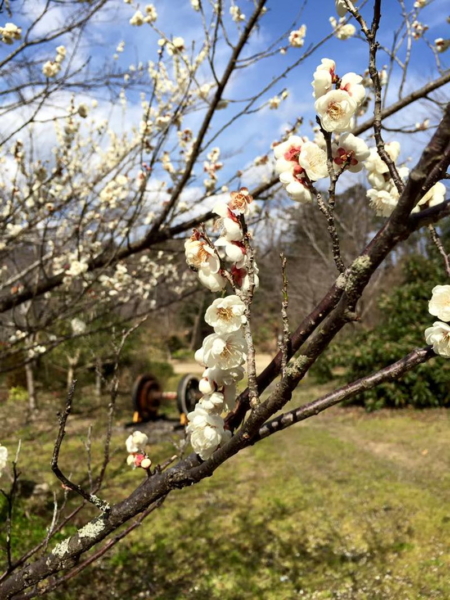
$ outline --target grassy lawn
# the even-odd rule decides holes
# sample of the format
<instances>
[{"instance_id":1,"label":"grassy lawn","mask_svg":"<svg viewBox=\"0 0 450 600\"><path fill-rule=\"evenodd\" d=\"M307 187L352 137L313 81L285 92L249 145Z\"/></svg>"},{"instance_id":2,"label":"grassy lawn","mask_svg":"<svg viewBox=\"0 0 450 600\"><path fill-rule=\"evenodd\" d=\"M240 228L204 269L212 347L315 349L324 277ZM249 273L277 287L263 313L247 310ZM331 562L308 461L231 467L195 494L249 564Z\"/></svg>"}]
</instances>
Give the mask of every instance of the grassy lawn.
<instances>
[{"instance_id":1,"label":"grassy lawn","mask_svg":"<svg viewBox=\"0 0 450 600\"><path fill-rule=\"evenodd\" d=\"M53 599L141 598L214 600L255 599L274 600L301 599L385 600L450 599L450 420L446 410L384 412L368 414L360 410L336 408L247 449L218 470L213 477L192 488L173 493L158 511L93 567L49 597ZM53 510L53 490L63 494L48 469L55 432L57 399L48 399L38 422L24 426L20 424L20 415L5 407L1 416L8 437L0 440L12 449L15 439L22 437L21 467L24 479L49 483L50 492L19 499L14 542L18 551L44 534ZM112 502L121 499L139 483L143 473L127 469L123 443L128 433L122 426L130 417L127 399L121 399L113 440L113 456L103 497ZM89 397L83 397L69 426L60 464L77 481L87 481L85 440L87 435ZM91 408L93 465L99 462L104 411L100 406ZM151 456L158 463L170 456L181 434L174 433L152 445ZM301 387L292 404L302 403L320 395L325 389L309 384ZM81 525L91 513L88 509L77 518L76 525ZM69 535L75 529L68 527L56 540ZM150 438L157 431L158 425L150 425ZM69 497L68 509L75 501Z\"/></svg>"}]
</instances>

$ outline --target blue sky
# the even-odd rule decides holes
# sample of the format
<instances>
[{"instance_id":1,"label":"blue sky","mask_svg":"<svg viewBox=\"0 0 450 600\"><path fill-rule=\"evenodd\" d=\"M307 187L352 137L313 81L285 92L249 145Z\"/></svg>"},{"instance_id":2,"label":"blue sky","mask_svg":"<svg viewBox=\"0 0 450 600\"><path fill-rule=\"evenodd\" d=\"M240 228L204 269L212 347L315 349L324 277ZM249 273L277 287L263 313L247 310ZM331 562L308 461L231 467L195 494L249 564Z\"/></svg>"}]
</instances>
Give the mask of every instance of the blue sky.
<instances>
[{"instance_id":1,"label":"blue sky","mask_svg":"<svg viewBox=\"0 0 450 600\"><path fill-rule=\"evenodd\" d=\"M306 118L301 134L312 135L309 123L315 119L311 85L312 75L321 58L332 58L336 61L338 74L342 75L349 71L362 73L367 65L367 45L359 39L341 41L333 38L267 92L257 106L287 88L290 97L276 110L264 109L259 113L243 119L221 136L217 143L225 155L239 154L226 162L223 178L250 163L255 155L270 153L270 143L279 138L286 126L300 116ZM241 106L239 100L250 96L264 84L268 84L307 50L313 43L330 34L329 16L335 16L334 0L311 0L302 3L289 0L269 0L267 4L268 11L262 20L259 31L244 52L244 56L263 50L277 37L289 31L295 20L297 25L306 24L307 32L304 48L289 48L284 55L277 51L273 57L240 72L231 80L224 94L225 98L238 101L227 110L217 114L213 126L220 126L230 114ZM159 35L148 26L133 27L127 22L138 7L144 10L146 2L130 5L118 0L111 0L109 7L88 29L78 49L76 59L79 64L89 59L93 68L108 62L123 70L142 61L155 60ZM182 36L189 48L203 38L200 15L192 10L189 0L153 0L159 16L156 25L168 36ZM96 98L100 99L99 108L92 113L109 120L113 128L122 129L138 124L140 116L140 101L137 93L128 92L129 109L126 117L115 99L111 105L107 91L100 89L81 93L80 98ZM412 44L411 65L405 94L417 88L436 76L434 57L422 39ZM432 42L438 37L450 37L450 26L446 21L448 4L447 0L434 0L421 11L419 19L430 27L425 37ZM401 8L397 0L384 0L379 40L383 44L390 45L393 33L401 21ZM11 20L24 27L43 5L43 0L15 2L13 8L24 7L21 15L0 22ZM390 125L413 124L427 116L429 108L425 105L406 110L391 120ZM36 33L51 30L65 18L64 7L56 6L41 23ZM33 51L33 58L52 59L57 45L64 42L70 51L72 41L68 38L44 45ZM388 97L391 102L397 100L398 72L394 72ZM218 51L219 74L224 65L228 51L222 43ZM241 0L236 3L247 16L251 13L253 1ZM111 58L119 41L125 41L125 49L116 62ZM186 119L184 126L197 127L202 115L198 113ZM226 12L225 16L235 39L238 33ZM381 50L377 61L380 68L388 61ZM371 1L363 9L363 13L370 21ZM416 156L419 146L405 149L408 155ZM439 56L448 67L450 55L450 51ZM10 45L0 48L0 56L11 50ZM413 0L405 0L407 9L412 10ZM430 132L425 132L420 139L426 140ZM204 72L204 81L210 80L210 76ZM398 55L403 60L404 54L403 48ZM277 46L287 46L287 39Z\"/></svg>"}]
</instances>

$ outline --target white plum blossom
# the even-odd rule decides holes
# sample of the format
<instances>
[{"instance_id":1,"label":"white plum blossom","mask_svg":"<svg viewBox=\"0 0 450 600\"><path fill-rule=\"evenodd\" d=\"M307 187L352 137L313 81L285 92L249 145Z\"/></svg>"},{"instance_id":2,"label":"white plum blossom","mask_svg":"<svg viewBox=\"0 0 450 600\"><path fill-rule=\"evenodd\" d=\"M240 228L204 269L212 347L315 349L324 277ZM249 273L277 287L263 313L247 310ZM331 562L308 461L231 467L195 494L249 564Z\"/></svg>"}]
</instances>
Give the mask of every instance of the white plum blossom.
<instances>
[{"instance_id":1,"label":"white plum blossom","mask_svg":"<svg viewBox=\"0 0 450 600\"><path fill-rule=\"evenodd\" d=\"M173 55L178 54L183 51L185 46L185 42L183 38L178 36L174 38L173 37L172 42L167 43L167 51L169 55Z\"/></svg>"},{"instance_id":2,"label":"white plum blossom","mask_svg":"<svg viewBox=\"0 0 450 600\"><path fill-rule=\"evenodd\" d=\"M369 182L376 188L382 188L386 181L384 175L389 173L389 168L380 156L376 148L371 148L369 156L365 162L365 167L369 173L368 176ZM396 141L385 143L385 151L394 163L396 162L400 153L400 144Z\"/></svg>"},{"instance_id":3,"label":"white plum blossom","mask_svg":"<svg viewBox=\"0 0 450 600\"><path fill-rule=\"evenodd\" d=\"M237 331L246 323L245 310L245 303L236 295L231 295L224 298L214 300L211 306L206 310L205 317L205 321L214 328L215 332L219 334L225 334Z\"/></svg>"},{"instance_id":4,"label":"white plum blossom","mask_svg":"<svg viewBox=\"0 0 450 600\"><path fill-rule=\"evenodd\" d=\"M364 85L361 84L363 78L355 73L351 72L343 76L340 82L339 89L347 92L358 105L364 100L366 93Z\"/></svg>"},{"instance_id":5,"label":"white plum blossom","mask_svg":"<svg viewBox=\"0 0 450 600\"><path fill-rule=\"evenodd\" d=\"M323 129L329 132L341 132L351 128L352 119L355 113L357 106L357 101L346 91L340 89L338 90L332 90L317 99L315 103L315 109L320 119Z\"/></svg>"},{"instance_id":6,"label":"white plum blossom","mask_svg":"<svg viewBox=\"0 0 450 600\"><path fill-rule=\"evenodd\" d=\"M279 96L275 96L275 97L270 98L268 102L269 109L274 110L276 110L279 106L281 103L281 99Z\"/></svg>"},{"instance_id":7,"label":"white plum blossom","mask_svg":"<svg viewBox=\"0 0 450 600\"><path fill-rule=\"evenodd\" d=\"M231 198L228 204L229 209L235 214L240 215L247 215L251 212L251 208L253 200L253 198L250 194L248 188L242 187L238 192L232 191L230 194Z\"/></svg>"},{"instance_id":8,"label":"white plum blossom","mask_svg":"<svg viewBox=\"0 0 450 600\"><path fill-rule=\"evenodd\" d=\"M230 385L234 382L242 380L244 376L244 369L240 366L229 369L220 369L216 367L207 368L203 373L200 385L202 385L202 381L207 381L210 389L214 390L221 387ZM212 393L210 392L203 392L201 389L202 393Z\"/></svg>"},{"instance_id":9,"label":"white plum blossom","mask_svg":"<svg viewBox=\"0 0 450 600\"><path fill-rule=\"evenodd\" d=\"M232 18L233 21L238 23L244 21L245 21L245 14L243 14L238 6L234 5L233 4L230 8L230 14Z\"/></svg>"},{"instance_id":10,"label":"white plum blossom","mask_svg":"<svg viewBox=\"0 0 450 600\"><path fill-rule=\"evenodd\" d=\"M277 173L281 173L292 170L298 164L301 148L305 141L302 137L293 135L289 137L286 141L276 145L274 148L274 153L276 160L275 169Z\"/></svg>"},{"instance_id":11,"label":"white plum blossom","mask_svg":"<svg viewBox=\"0 0 450 600\"><path fill-rule=\"evenodd\" d=\"M394 187L391 191L372 189L368 190L367 195L371 201L371 205L375 210L376 214L379 216L389 217L397 205L399 196L398 190Z\"/></svg>"},{"instance_id":12,"label":"white plum blossom","mask_svg":"<svg viewBox=\"0 0 450 600\"><path fill-rule=\"evenodd\" d=\"M76 277L83 273L84 273L88 270L89 266L85 259L77 260L73 259L70 263L69 269L65 273L66 275L72 277Z\"/></svg>"},{"instance_id":13,"label":"white plum blossom","mask_svg":"<svg viewBox=\"0 0 450 600\"><path fill-rule=\"evenodd\" d=\"M215 242L215 246L219 248L222 247L225 252L225 258L229 261L233 262L239 267L245 265L247 259L245 246L243 242L235 241L229 241L224 237L219 237Z\"/></svg>"},{"instance_id":14,"label":"white plum blossom","mask_svg":"<svg viewBox=\"0 0 450 600\"><path fill-rule=\"evenodd\" d=\"M42 68L43 73L47 78L51 78L56 76L59 72L61 69L60 63L55 61L48 61L46 62L45 62Z\"/></svg>"},{"instance_id":15,"label":"white plum blossom","mask_svg":"<svg viewBox=\"0 0 450 600\"><path fill-rule=\"evenodd\" d=\"M126 449L129 454L133 454L141 452L143 453L145 447L148 443L148 436L144 433L139 431L135 431L126 439Z\"/></svg>"},{"instance_id":16,"label":"white plum blossom","mask_svg":"<svg viewBox=\"0 0 450 600\"><path fill-rule=\"evenodd\" d=\"M438 285L433 288L432 293L432 297L429 303L429 310L430 314L437 317L441 320L446 321L450 321L450 285Z\"/></svg>"},{"instance_id":17,"label":"white plum blossom","mask_svg":"<svg viewBox=\"0 0 450 600\"><path fill-rule=\"evenodd\" d=\"M137 10L134 15L133 15L129 21L130 25L135 26L141 26L145 23L145 19L144 16L140 10Z\"/></svg>"},{"instance_id":18,"label":"white plum blossom","mask_svg":"<svg viewBox=\"0 0 450 600\"><path fill-rule=\"evenodd\" d=\"M335 8L337 13L339 17L344 17L346 14L348 9L345 0L335 0Z\"/></svg>"},{"instance_id":19,"label":"white plum blossom","mask_svg":"<svg viewBox=\"0 0 450 600\"><path fill-rule=\"evenodd\" d=\"M303 203L310 203L313 199L313 194L306 179L299 174L298 176L290 172L283 172L280 176L280 182L284 185L289 197L298 202Z\"/></svg>"},{"instance_id":20,"label":"white plum blossom","mask_svg":"<svg viewBox=\"0 0 450 600\"><path fill-rule=\"evenodd\" d=\"M211 414L213 413L220 414L223 412L224 404L224 394L214 391L212 393L206 394L201 398L199 402L200 406L206 410Z\"/></svg>"},{"instance_id":21,"label":"white plum blossom","mask_svg":"<svg viewBox=\"0 0 450 600\"><path fill-rule=\"evenodd\" d=\"M6 23L4 27L0 27L0 34L2 42L8 45L12 45L16 41L21 39L21 35L22 29L14 24L12 23Z\"/></svg>"},{"instance_id":22,"label":"white plum blossom","mask_svg":"<svg viewBox=\"0 0 450 600\"><path fill-rule=\"evenodd\" d=\"M313 82L310 84L314 87L313 97L317 99L329 92L332 88L332 84L336 82L336 75L335 71L336 67L335 61L326 58L321 60L321 64L316 69L313 75Z\"/></svg>"},{"instance_id":23,"label":"white plum blossom","mask_svg":"<svg viewBox=\"0 0 450 600\"><path fill-rule=\"evenodd\" d=\"M450 48L450 39L436 38L434 44L435 42L435 47L437 52L442 53L446 51Z\"/></svg>"},{"instance_id":24,"label":"white plum blossom","mask_svg":"<svg viewBox=\"0 0 450 600\"><path fill-rule=\"evenodd\" d=\"M426 342L432 346L435 353L441 356L450 357L450 324L438 321L425 330L425 336Z\"/></svg>"},{"instance_id":25,"label":"white plum blossom","mask_svg":"<svg viewBox=\"0 0 450 600\"><path fill-rule=\"evenodd\" d=\"M212 292L218 292L223 290L226 286L227 280L218 271L214 271L209 265L205 265L199 269L198 274L199 279L202 284Z\"/></svg>"},{"instance_id":26,"label":"white plum blossom","mask_svg":"<svg viewBox=\"0 0 450 600\"><path fill-rule=\"evenodd\" d=\"M440 204L445 201L446 195L446 187L442 182L438 182L431 187L418 203L418 204L412 212L418 212L420 209L427 208Z\"/></svg>"},{"instance_id":27,"label":"white plum blossom","mask_svg":"<svg viewBox=\"0 0 450 600\"><path fill-rule=\"evenodd\" d=\"M213 207L213 212L221 217L219 224L223 230L223 236L228 242L242 240L243 236L243 232L240 224L236 216L230 209L228 205L223 202L219 202Z\"/></svg>"},{"instance_id":28,"label":"white plum blossom","mask_svg":"<svg viewBox=\"0 0 450 600\"><path fill-rule=\"evenodd\" d=\"M202 362L208 367L218 367L221 369L230 369L241 365L246 359L247 346L241 330L234 332L220 335L215 333L206 337L203 342L203 358Z\"/></svg>"},{"instance_id":29,"label":"white plum blossom","mask_svg":"<svg viewBox=\"0 0 450 600\"><path fill-rule=\"evenodd\" d=\"M197 269L204 268L208 266L212 272L218 272L220 268L220 261L215 252L205 241L200 239L194 234L193 236L185 241L185 249L186 261L188 265Z\"/></svg>"},{"instance_id":30,"label":"white plum blossom","mask_svg":"<svg viewBox=\"0 0 450 600\"><path fill-rule=\"evenodd\" d=\"M77 335L82 334L86 331L87 327L86 323L80 319L78 318L73 318L70 322L71 327L74 334Z\"/></svg>"},{"instance_id":31,"label":"white plum blossom","mask_svg":"<svg viewBox=\"0 0 450 600\"><path fill-rule=\"evenodd\" d=\"M7 448L1 445L0 446L0 477L1 477L3 470L6 468L8 456L8 452Z\"/></svg>"},{"instance_id":32,"label":"white plum blossom","mask_svg":"<svg viewBox=\"0 0 450 600\"><path fill-rule=\"evenodd\" d=\"M370 151L366 143L362 139L357 137L350 133L344 133L339 136L339 139L333 147L333 162L340 167L345 165L348 170L355 173L361 171L363 167L363 162L370 156Z\"/></svg>"},{"instance_id":33,"label":"white plum blossom","mask_svg":"<svg viewBox=\"0 0 450 600\"><path fill-rule=\"evenodd\" d=\"M289 44L293 47L301 47L304 45L304 41L306 34L307 29L306 25L302 25L299 29L291 32L289 36Z\"/></svg>"},{"instance_id":34,"label":"white plum blossom","mask_svg":"<svg viewBox=\"0 0 450 600\"><path fill-rule=\"evenodd\" d=\"M157 12L155 6L151 4L150 4L145 7L145 10L146 14L145 21L146 23L150 23L150 24L156 21L157 19Z\"/></svg>"},{"instance_id":35,"label":"white plum blossom","mask_svg":"<svg viewBox=\"0 0 450 600\"><path fill-rule=\"evenodd\" d=\"M343 23L344 19L340 19L338 22L334 17L330 17L329 20L330 23L333 28L333 33L336 38L340 40L346 40L355 35L356 29L354 25L350 23Z\"/></svg>"},{"instance_id":36,"label":"white plum blossom","mask_svg":"<svg viewBox=\"0 0 450 600\"><path fill-rule=\"evenodd\" d=\"M229 440L231 436L231 432L224 429L224 420L218 415L210 413L197 402L195 409L187 415L189 422L186 431L190 436L190 441L194 450L203 460L207 460L222 443Z\"/></svg>"},{"instance_id":37,"label":"white plum blossom","mask_svg":"<svg viewBox=\"0 0 450 600\"><path fill-rule=\"evenodd\" d=\"M310 179L314 181L327 177L329 174L327 164L327 153L313 142L307 142L302 146L299 158L299 165L303 168Z\"/></svg>"}]
</instances>

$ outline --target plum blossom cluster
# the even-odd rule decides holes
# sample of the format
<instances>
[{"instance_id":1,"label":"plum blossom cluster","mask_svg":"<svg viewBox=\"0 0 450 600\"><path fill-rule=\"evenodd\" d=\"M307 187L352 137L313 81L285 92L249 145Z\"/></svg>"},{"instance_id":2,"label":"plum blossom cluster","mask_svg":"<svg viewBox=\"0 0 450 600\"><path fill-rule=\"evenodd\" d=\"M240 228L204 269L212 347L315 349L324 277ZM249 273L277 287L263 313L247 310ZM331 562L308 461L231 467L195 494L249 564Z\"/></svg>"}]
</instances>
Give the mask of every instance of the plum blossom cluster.
<instances>
[{"instance_id":1,"label":"plum blossom cluster","mask_svg":"<svg viewBox=\"0 0 450 600\"><path fill-rule=\"evenodd\" d=\"M355 113L364 101L366 93L361 76L351 72L346 74L341 78L337 75L335 61L325 58L316 69L312 83L316 111L319 117L322 129L326 132L335 134L332 146L331 167L328 162L324 135L319 131L314 141L298 135L291 135L286 141L276 144L274 148L276 163L275 168L287 193L292 199L301 203L310 203L314 196L314 182L330 176L330 168L341 172L346 169L355 172L360 171L370 152L364 141L350 133Z\"/></svg>"},{"instance_id":2,"label":"plum blossom cluster","mask_svg":"<svg viewBox=\"0 0 450 600\"><path fill-rule=\"evenodd\" d=\"M12 23L6 23L4 27L0 27L0 41L8 45L12 45L16 41L21 39L22 29L14 24Z\"/></svg>"},{"instance_id":3,"label":"plum blossom cluster","mask_svg":"<svg viewBox=\"0 0 450 600\"><path fill-rule=\"evenodd\" d=\"M257 265L253 261L252 268L252 277L250 277L250 264L246 245L244 240L243 217L251 214L253 199L246 188L242 188L237 192L231 192L231 200L227 203L220 201L214 207L212 211L220 217L216 224L221 234L214 244L198 231L194 231L193 235L185 242L185 254L188 265L197 272L200 282L212 292L218 292L225 289L227 281L226 274L221 264L223 260L232 263L227 273L232 283L243 291L248 290L251 284L258 288L259 282Z\"/></svg>"},{"instance_id":4,"label":"plum blossom cluster","mask_svg":"<svg viewBox=\"0 0 450 600\"><path fill-rule=\"evenodd\" d=\"M47 78L51 78L56 77L60 71L62 63L66 56L66 48L63 46L58 46L56 49L56 55L55 60L50 60L44 63L42 69L43 73Z\"/></svg>"},{"instance_id":5,"label":"plum blossom cluster","mask_svg":"<svg viewBox=\"0 0 450 600\"><path fill-rule=\"evenodd\" d=\"M244 302L236 295L231 295L220 299L216 299L207 310L205 316L205 321L214 328L214 333L205 338L202 346L196 353L195 357L198 362L205 367L199 387L200 391L204 394L195 407L187 416L189 422L187 430L191 437L191 444L196 453L204 460L208 459L217 448L231 437L231 433L224 428L224 421L221 414L232 409L234 404L236 393L236 382L242 379L244 375L244 370L242 366L246 359L246 344L242 328L246 321L245 313L246 307Z\"/></svg>"},{"instance_id":6,"label":"plum blossom cluster","mask_svg":"<svg viewBox=\"0 0 450 600\"><path fill-rule=\"evenodd\" d=\"M435 353L441 356L450 357L450 285L438 285L433 288L432 293L432 297L429 303L429 311L431 315L435 316L440 320L433 323L433 326L426 329L425 334L426 342L432 346Z\"/></svg>"},{"instance_id":7,"label":"plum blossom cluster","mask_svg":"<svg viewBox=\"0 0 450 600\"><path fill-rule=\"evenodd\" d=\"M352 37L356 34L356 29L354 25L350 23L345 23L345 18L341 18L338 22L335 17L330 17L329 21L333 29L333 34L337 39L342 40L346 40Z\"/></svg>"},{"instance_id":8,"label":"plum blossom cluster","mask_svg":"<svg viewBox=\"0 0 450 600\"><path fill-rule=\"evenodd\" d=\"M214 451L230 438L231 433L225 429L222 414L232 409L235 401L236 391L236 383L244 377L244 366L247 356L247 345L243 329L247 323L246 310L247 291L258 286L258 270L254 260L249 258L246 236L245 216L250 214L253 199L246 188L242 188L237 192L231 192L229 202L220 201L214 208L214 212L220 217L217 224L220 229L220 235L214 244L203 234L197 231L185 243L186 260L189 266L197 271L201 283L212 291L222 291L229 280L237 293L214 300L205 315L205 321L214 328L214 332L205 338L201 348L195 353L195 359L205 368L199 387L203 395L192 412L187 415L188 421L187 431L190 435L191 444L196 453L204 460L208 459ZM222 261L231 262L231 267L226 269L222 267Z\"/></svg>"},{"instance_id":9,"label":"plum blossom cluster","mask_svg":"<svg viewBox=\"0 0 450 600\"><path fill-rule=\"evenodd\" d=\"M362 83L363 77L352 72L345 74L341 79L336 73L336 65L334 60L328 59L322 59L321 64L317 67L312 84L313 88L313 96L316 100L315 109L319 117L323 129L328 132L342 132L351 130L353 126L353 118L358 109L365 99L366 91Z\"/></svg>"},{"instance_id":10,"label":"plum blossom cluster","mask_svg":"<svg viewBox=\"0 0 450 600\"><path fill-rule=\"evenodd\" d=\"M126 439L126 449L128 453L127 464L133 468L141 468L148 470L151 466L152 462L146 453L145 448L148 443L148 437L146 434L139 431L135 431Z\"/></svg>"},{"instance_id":11,"label":"plum blossom cluster","mask_svg":"<svg viewBox=\"0 0 450 600\"><path fill-rule=\"evenodd\" d=\"M391 215L397 204L400 194L390 174L388 166L381 158L376 148L372 148L368 157L364 165L367 170L367 176L372 188L368 190L367 195L377 215L387 217ZM446 190L445 186L440 182L436 182L421 199L412 212L417 212L423 209L434 206L443 202L445 198ZM389 143L385 143L385 150L392 163L396 163L400 154L400 145L396 140ZM401 180L405 181L409 174L409 170L406 166L402 165L397 167L397 171Z\"/></svg>"},{"instance_id":12,"label":"plum blossom cluster","mask_svg":"<svg viewBox=\"0 0 450 600\"><path fill-rule=\"evenodd\" d=\"M299 48L303 46L305 40L307 28L306 25L302 25L299 29L291 32L289 36L289 43L292 47L296 47Z\"/></svg>"}]
</instances>

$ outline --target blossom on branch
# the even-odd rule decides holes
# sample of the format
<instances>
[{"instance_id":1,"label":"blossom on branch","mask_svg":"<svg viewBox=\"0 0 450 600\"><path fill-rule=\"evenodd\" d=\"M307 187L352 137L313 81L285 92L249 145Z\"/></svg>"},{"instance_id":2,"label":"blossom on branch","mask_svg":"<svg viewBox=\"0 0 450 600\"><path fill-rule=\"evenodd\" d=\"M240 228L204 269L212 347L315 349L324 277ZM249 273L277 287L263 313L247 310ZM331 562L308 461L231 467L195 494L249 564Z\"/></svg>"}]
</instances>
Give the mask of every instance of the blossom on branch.
<instances>
[{"instance_id":1,"label":"blossom on branch","mask_svg":"<svg viewBox=\"0 0 450 600\"><path fill-rule=\"evenodd\" d=\"M446 357L450 357L450 324L437 321L430 327L425 330L425 338L427 343L433 346L433 349L436 354Z\"/></svg>"},{"instance_id":2,"label":"blossom on branch","mask_svg":"<svg viewBox=\"0 0 450 600\"><path fill-rule=\"evenodd\" d=\"M198 403L193 411L187 414L189 423L185 430L190 436L190 441L194 450L203 460L207 460L221 444L231 438L231 432L224 429L224 419L219 415L209 412Z\"/></svg>"},{"instance_id":3,"label":"blossom on branch","mask_svg":"<svg viewBox=\"0 0 450 600\"><path fill-rule=\"evenodd\" d=\"M306 25L302 25L299 29L291 32L289 36L289 43L292 47L296 47L298 48L303 46L307 28Z\"/></svg>"},{"instance_id":4,"label":"blossom on branch","mask_svg":"<svg viewBox=\"0 0 450 600\"><path fill-rule=\"evenodd\" d=\"M214 328L215 332L219 334L226 334L239 330L246 321L245 312L245 304L237 295L231 295L221 299L216 299L206 311L205 316L205 321Z\"/></svg>"},{"instance_id":5,"label":"blossom on branch","mask_svg":"<svg viewBox=\"0 0 450 600\"><path fill-rule=\"evenodd\" d=\"M339 89L330 91L318 98L315 103L315 109L320 119L323 129L329 132L341 132L351 128L352 119L357 108L357 103L347 91Z\"/></svg>"},{"instance_id":6,"label":"blossom on branch","mask_svg":"<svg viewBox=\"0 0 450 600\"><path fill-rule=\"evenodd\" d=\"M363 167L363 162L370 156L370 151L366 143L362 139L357 137L350 133L345 133L340 135L338 140L333 146L333 162L340 168L344 167L350 171L356 173L361 171Z\"/></svg>"},{"instance_id":7,"label":"blossom on branch","mask_svg":"<svg viewBox=\"0 0 450 600\"><path fill-rule=\"evenodd\" d=\"M429 303L429 310L430 314L437 317L443 321L450 321L450 285L438 285L433 288L432 293L432 297Z\"/></svg>"},{"instance_id":8,"label":"blossom on branch","mask_svg":"<svg viewBox=\"0 0 450 600\"><path fill-rule=\"evenodd\" d=\"M203 364L208 367L217 367L225 370L234 368L243 364L246 359L247 346L241 330L226 334L211 334L204 339L201 354L196 355L196 360L200 357Z\"/></svg>"}]
</instances>

